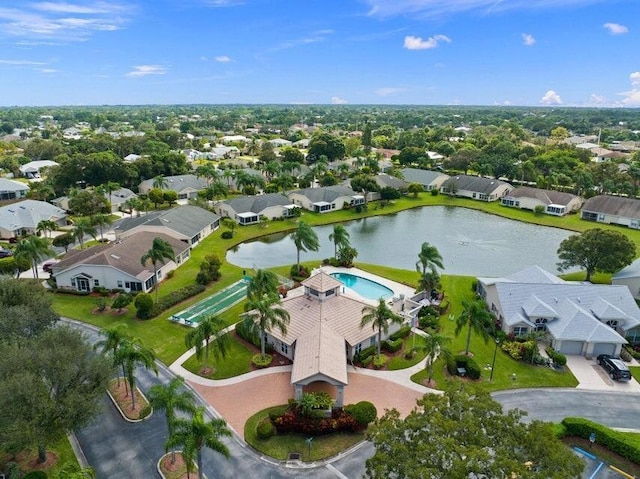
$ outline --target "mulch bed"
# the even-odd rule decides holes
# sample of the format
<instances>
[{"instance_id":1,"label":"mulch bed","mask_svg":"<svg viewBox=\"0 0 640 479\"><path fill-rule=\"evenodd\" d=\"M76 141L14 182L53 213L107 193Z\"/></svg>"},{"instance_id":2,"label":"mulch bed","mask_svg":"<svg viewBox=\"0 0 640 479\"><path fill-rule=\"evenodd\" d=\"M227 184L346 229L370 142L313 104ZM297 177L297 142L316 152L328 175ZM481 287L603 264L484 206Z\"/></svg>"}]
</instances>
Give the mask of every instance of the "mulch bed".
<instances>
[{"instance_id":1,"label":"mulch bed","mask_svg":"<svg viewBox=\"0 0 640 479\"><path fill-rule=\"evenodd\" d=\"M272 363L267 367L271 367L289 365L294 364L291 360L280 354L274 351L274 352L269 353L273 358ZM257 354L261 353L260 348L249 342L245 340L241 337L235 332L234 332L236 340L251 350L253 354ZM251 371L265 368L257 368L255 365L251 364Z\"/></svg>"},{"instance_id":2,"label":"mulch bed","mask_svg":"<svg viewBox=\"0 0 640 479\"><path fill-rule=\"evenodd\" d=\"M173 454L169 453L163 457L160 463L160 468L166 479L180 479L197 478L197 470L193 472L189 475L185 472L186 470L185 462L180 452L175 452L175 463L170 462Z\"/></svg>"},{"instance_id":3,"label":"mulch bed","mask_svg":"<svg viewBox=\"0 0 640 479\"><path fill-rule=\"evenodd\" d=\"M141 419L141 412L148 404L148 403L136 386L135 390L135 409L132 408L132 397L128 385L124 379L120 377L120 386L118 386L118 379L112 379L109 385L109 391L112 396L128 419L135 420Z\"/></svg>"}]
</instances>

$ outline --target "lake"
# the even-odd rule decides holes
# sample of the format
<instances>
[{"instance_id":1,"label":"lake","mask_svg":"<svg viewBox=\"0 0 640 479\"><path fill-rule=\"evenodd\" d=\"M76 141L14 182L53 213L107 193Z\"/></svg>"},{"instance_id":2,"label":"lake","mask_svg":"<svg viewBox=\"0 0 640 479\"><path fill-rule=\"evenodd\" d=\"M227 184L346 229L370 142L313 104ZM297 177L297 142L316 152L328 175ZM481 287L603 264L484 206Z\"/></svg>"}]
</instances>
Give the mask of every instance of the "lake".
<instances>
[{"instance_id":1,"label":"lake","mask_svg":"<svg viewBox=\"0 0 640 479\"><path fill-rule=\"evenodd\" d=\"M445 206L434 206L403 211L396 214L359 219L342 224L350 234L350 243L359 251L356 261L414 270L421 244L426 241L437 247L443 259L445 274L495 277L507 275L532 265L537 265L557 274L557 250L562 240L575 233L564 230L520 222L469 209ZM230 263L246 268L262 268L292 264L296 262L296 249L289 233L279 233L242 244L227 253L227 259ZM334 256L334 245L329 239L334 225L314 227L320 241L320 250L316 252L301 252L301 261L320 260Z\"/></svg>"}]
</instances>

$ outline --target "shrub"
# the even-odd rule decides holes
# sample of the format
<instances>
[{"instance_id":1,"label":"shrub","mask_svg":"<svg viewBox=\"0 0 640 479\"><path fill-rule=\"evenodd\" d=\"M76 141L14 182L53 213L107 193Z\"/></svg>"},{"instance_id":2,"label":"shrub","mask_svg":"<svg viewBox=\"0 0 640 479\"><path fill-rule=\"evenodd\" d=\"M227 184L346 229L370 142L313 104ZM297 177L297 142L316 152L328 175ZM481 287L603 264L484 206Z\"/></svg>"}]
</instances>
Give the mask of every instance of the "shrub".
<instances>
[{"instance_id":1,"label":"shrub","mask_svg":"<svg viewBox=\"0 0 640 479\"><path fill-rule=\"evenodd\" d=\"M347 431L354 432L362 429L353 416L342 410L333 410L331 417L306 417L298 414L293 410L289 410L274 419L273 423L278 433L296 433L308 435L320 435L343 431Z\"/></svg>"},{"instance_id":2,"label":"shrub","mask_svg":"<svg viewBox=\"0 0 640 479\"><path fill-rule=\"evenodd\" d=\"M271 365L273 358L270 354L265 354L263 357L260 353L253 356L251 361L254 366L258 368L265 368Z\"/></svg>"},{"instance_id":3,"label":"shrub","mask_svg":"<svg viewBox=\"0 0 640 479\"><path fill-rule=\"evenodd\" d=\"M439 194L439 190L434 188L435 189L430 190L431 195L433 196L437 196Z\"/></svg>"},{"instance_id":4,"label":"shrub","mask_svg":"<svg viewBox=\"0 0 640 479\"><path fill-rule=\"evenodd\" d=\"M462 368L466 369L466 373L468 377L475 380L480 378L481 374L481 370L476 361L472 357L464 355L451 356L451 357L447 359L447 368L448 372L452 375L457 375L457 369Z\"/></svg>"},{"instance_id":5,"label":"shrub","mask_svg":"<svg viewBox=\"0 0 640 479\"><path fill-rule=\"evenodd\" d=\"M153 307L150 317L156 317L164 311L181 302L202 292L206 289L204 285L198 284L187 286L174 291L165 296L161 297Z\"/></svg>"},{"instance_id":6,"label":"shrub","mask_svg":"<svg viewBox=\"0 0 640 479\"><path fill-rule=\"evenodd\" d=\"M105 311L107 306L107 302L105 298L98 298L95 302L97 310L100 312L101 312Z\"/></svg>"},{"instance_id":7,"label":"shrub","mask_svg":"<svg viewBox=\"0 0 640 479\"><path fill-rule=\"evenodd\" d=\"M95 286L92 291L95 293L99 294L102 296L108 296L110 292L107 288L100 286Z\"/></svg>"},{"instance_id":8,"label":"shrub","mask_svg":"<svg viewBox=\"0 0 640 479\"><path fill-rule=\"evenodd\" d=\"M214 281L219 280L221 275L219 270L221 265L221 263L217 256L213 255L205 256L204 261L200 265L200 270L196 278L196 282L202 285L206 285Z\"/></svg>"},{"instance_id":9,"label":"shrub","mask_svg":"<svg viewBox=\"0 0 640 479\"><path fill-rule=\"evenodd\" d=\"M131 295L126 293L121 293L113 300L112 304L112 308L119 310L120 310L126 307L131 303L133 299Z\"/></svg>"},{"instance_id":10,"label":"shrub","mask_svg":"<svg viewBox=\"0 0 640 479\"><path fill-rule=\"evenodd\" d=\"M393 340L388 340L384 341L382 345L384 350L391 353L394 353L398 351L402 348L403 342L402 338L398 338L398 339L391 341Z\"/></svg>"},{"instance_id":11,"label":"shrub","mask_svg":"<svg viewBox=\"0 0 640 479\"><path fill-rule=\"evenodd\" d=\"M403 326L397 331L389 336L389 340L394 341L400 338L405 338L409 335L411 331L411 327L409 326Z\"/></svg>"},{"instance_id":12,"label":"shrub","mask_svg":"<svg viewBox=\"0 0 640 479\"><path fill-rule=\"evenodd\" d=\"M562 422L566 429L566 434L572 436L577 436L583 438L588 439L592 433L595 433L597 443L635 463L640 463L640 450L621 433L605 426L582 418L572 417L566 417Z\"/></svg>"},{"instance_id":13,"label":"shrub","mask_svg":"<svg viewBox=\"0 0 640 479\"><path fill-rule=\"evenodd\" d=\"M152 317L152 313L154 308L154 303L153 298L150 294L146 293L139 293L136 297L134 304L136 308L136 316L141 319L148 319Z\"/></svg>"},{"instance_id":14,"label":"shrub","mask_svg":"<svg viewBox=\"0 0 640 479\"><path fill-rule=\"evenodd\" d=\"M545 350L547 354L552 360L555 364L559 366L563 366L566 365L567 360L565 355L554 350L552 347L548 346Z\"/></svg>"},{"instance_id":15,"label":"shrub","mask_svg":"<svg viewBox=\"0 0 640 479\"><path fill-rule=\"evenodd\" d=\"M366 426L376 420L377 416L377 410L375 406L371 402L365 401L361 401L355 404L347 405L344 411L353 416L357 423L363 426Z\"/></svg>"},{"instance_id":16,"label":"shrub","mask_svg":"<svg viewBox=\"0 0 640 479\"><path fill-rule=\"evenodd\" d=\"M536 205L534 208L534 213L537 215L541 215L545 213L545 206L541 205Z\"/></svg>"},{"instance_id":17,"label":"shrub","mask_svg":"<svg viewBox=\"0 0 640 479\"><path fill-rule=\"evenodd\" d=\"M372 364L374 357L375 356L371 355L360 361L363 367L367 367Z\"/></svg>"},{"instance_id":18,"label":"shrub","mask_svg":"<svg viewBox=\"0 0 640 479\"><path fill-rule=\"evenodd\" d=\"M44 471L38 470L34 470L36 471L31 471L26 473L23 477L23 479L47 479L48 477L47 473Z\"/></svg>"},{"instance_id":19,"label":"shrub","mask_svg":"<svg viewBox=\"0 0 640 479\"><path fill-rule=\"evenodd\" d=\"M385 366L388 360L388 357L383 354L382 354L374 356L373 359L373 365L375 369L380 369Z\"/></svg>"},{"instance_id":20,"label":"shrub","mask_svg":"<svg viewBox=\"0 0 640 479\"><path fill-rule=\"evenodd\" d=\"M355 354L354 359L355 362L362 362L368 358L374 355L377 351L377 349L375 345L374 346L370 346L361 350L360 352Z\"/></svg>"},{"instance_id":21,"label":"shrub","mask_svg":"<svg viewBox=\"0 0 640 479\"><path fill-rule=\"evenodd\" d=\"M258 438L263 439L267 439L275 434L275 428L270 418L267 417L260 421L257 427L256 431Z\"/></svg>"},{"instance_id":22,"label":"shrub","mask_svg":"<svg viewBox=\"0 0 640 479\"><path fill-rule=\"evenodd\" d=\"M290 271L290 277L295 280L297 281L301 281L309 277L310 275L309 271L308 270L304 265L300 265L300 269L298 272L298 268L296 264L295 264L291 266Z\"/></svg>"},{"instance_id":23,"label":"shrub","mask_svg":"<svg viewBox=\"0 0 640 479\"><path fill-rule=\"evenodd\" d=\"M221 235L221 238L224 239L232 239L233 237L233 233L230 231L223 231Z\"/></svg>"},{"instance_id":24,"label":"shrub","mask_svg":"<svg viewBox=\"0 0 640 479\"><path fill-rule=\"evenodd\" d=\"M633 358L630 352L625 348L624 348L620 351L620 355L621 359L627 362L630 362Z\"/></svg>"}]
</instances>

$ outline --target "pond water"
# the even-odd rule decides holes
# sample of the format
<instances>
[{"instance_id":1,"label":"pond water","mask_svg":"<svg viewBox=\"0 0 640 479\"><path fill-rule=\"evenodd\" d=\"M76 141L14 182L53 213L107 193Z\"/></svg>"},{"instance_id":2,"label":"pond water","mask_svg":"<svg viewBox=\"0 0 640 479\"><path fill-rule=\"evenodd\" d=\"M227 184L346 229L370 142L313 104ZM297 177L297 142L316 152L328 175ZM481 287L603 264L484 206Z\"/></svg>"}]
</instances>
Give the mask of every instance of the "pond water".
<instances>
[{"instance_id":1,"label":"pond water","mask_svg":"<svg viewBox=\"0 0 640 479\"><path fill-rule=\"evenodd\" d=\"M421 244L426 241L437 247L443 259L446 274L494 277L507 275L532 265L537 265L556 274L558 258L556 252L561 242L573 233L565 230L528 224L469 209L444 206L434 206L403 211L395 214L361 219L342 224L350 234L350 242L358 251L356 262L373 263L399 268L414 270ZM296 248L288 233L272 235L240 245L226 255L230 263L246 268L261 268L293 264L296 260ZM301 261L318 260L334 256L334 245L329 239L333 225L314 227L320 241L320 251L301 253Z\"/></svg>"}]
</instances>

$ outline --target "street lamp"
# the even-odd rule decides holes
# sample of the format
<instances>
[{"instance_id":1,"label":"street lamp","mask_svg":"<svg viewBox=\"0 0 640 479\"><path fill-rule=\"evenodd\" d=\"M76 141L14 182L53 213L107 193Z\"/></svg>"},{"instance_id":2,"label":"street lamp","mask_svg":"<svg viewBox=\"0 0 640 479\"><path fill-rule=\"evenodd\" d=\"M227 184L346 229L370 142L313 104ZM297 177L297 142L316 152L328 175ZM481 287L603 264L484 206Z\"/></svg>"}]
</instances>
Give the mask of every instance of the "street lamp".
<instances>
[{"instance_id":1,"label":"street lamp","mask_svg":"<svg viewBox=\"0 0 640 479\"><path fill-rule=\"evenodd\" d=\"M494 372L496 358L498 345L499 345L500 341L497 337L495 340L495 346L492 364L491 369L490 377L490 381L492 381L493 376Z\"/></svg>"}]
</instances>

